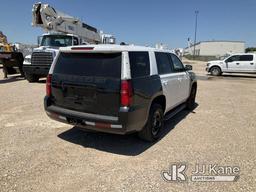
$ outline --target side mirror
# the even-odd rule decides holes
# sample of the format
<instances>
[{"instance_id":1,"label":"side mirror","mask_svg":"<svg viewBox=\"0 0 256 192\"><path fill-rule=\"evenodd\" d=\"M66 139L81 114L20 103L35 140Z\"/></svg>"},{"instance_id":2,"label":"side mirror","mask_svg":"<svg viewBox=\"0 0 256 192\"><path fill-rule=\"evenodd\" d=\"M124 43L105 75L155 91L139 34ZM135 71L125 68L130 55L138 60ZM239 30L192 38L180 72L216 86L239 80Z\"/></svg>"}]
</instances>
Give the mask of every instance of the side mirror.
<instances>
[{"instance_id":1,"label":"side mirror","mask_svg":"<svg viewBox=\"0 0 256 192\"><path fill-rule=\"evenodd\" d=\"M185 70L188 71L192 70L193 69L192 65L185 65Z\"/></svg>"}]
</instances>

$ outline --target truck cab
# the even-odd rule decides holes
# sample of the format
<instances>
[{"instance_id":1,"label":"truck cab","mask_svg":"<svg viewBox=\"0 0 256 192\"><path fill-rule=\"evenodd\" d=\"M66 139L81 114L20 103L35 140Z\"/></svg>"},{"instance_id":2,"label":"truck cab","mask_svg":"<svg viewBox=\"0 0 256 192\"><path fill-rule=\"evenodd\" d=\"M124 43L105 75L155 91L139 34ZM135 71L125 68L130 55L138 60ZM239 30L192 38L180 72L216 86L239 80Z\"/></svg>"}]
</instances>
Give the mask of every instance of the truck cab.
<instances>
[{"instance_id":1,"label":"truck cab","mask_svg":"<svg viewBox=\"0 0 256 192\"><path fill-rule=\"evenodd\" d=\"M39 47L34 49L32 55L30 55L26 56L23 65L23 71L24 69L26 79L30 82L36 82L42 77L46 77L49 71L51 65L54 59L57 54L60 47L64 47L69 46L78 45L83 43L81 39L78 36L70 34L64 34L60 33L50 34L48 33L38 38L38 43Z\"/></svg>"},{"instance_id":2,"label":"truck cab","mask_svg":"<svg viewBox=\"0 0 256 192\"><path fill-rule=\"evenodd\" d=\"M256 54L252 53L237 53L239 54L235 54L231 55L223 60L210 61L208 62L205 70L213 75L218 76L222 74L223 73L256 73Z\"/></svg>"}]
</instances>

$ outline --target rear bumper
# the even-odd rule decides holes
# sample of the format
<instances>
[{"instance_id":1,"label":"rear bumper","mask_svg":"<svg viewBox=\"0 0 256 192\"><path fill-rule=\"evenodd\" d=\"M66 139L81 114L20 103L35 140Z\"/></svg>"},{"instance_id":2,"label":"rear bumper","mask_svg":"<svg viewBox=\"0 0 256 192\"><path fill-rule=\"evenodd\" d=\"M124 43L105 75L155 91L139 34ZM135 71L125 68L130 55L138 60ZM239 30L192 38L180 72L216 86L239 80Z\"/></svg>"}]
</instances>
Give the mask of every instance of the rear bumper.
<instances>
[{"instance_id":1,"label":"rear bumper","mask_svg":"<svg viewBox=\"0 0 256 192\"><path fill-rule=\"evenodd\" d=\"M37 75L42 77L46 77L48 74L50 67L50 65L44 65L46 66L38 65L23 65L23 70L25 74L32 75Z\"/></svg>"},{"instance_id":2,"label":"rear bumper","mask_svg":"<svg viewBox=\"0 0 256 192\"><path fill-rule=\"evenodd\" d=\"M88 113L80 112L73 110L63 108L51 104L50 98L46 96L44 100L44 104L45 110L48 116L53 119L58 121L76 126L82 128L95 131L111 133L118 134L122 134L122 135L134 132L140 131L144 126L147 119L147 115L142 115L144 111L143 109L120 108L119 113L118 111L118 116L111 116L94 114Z\"/></svg>"}]
</instances>

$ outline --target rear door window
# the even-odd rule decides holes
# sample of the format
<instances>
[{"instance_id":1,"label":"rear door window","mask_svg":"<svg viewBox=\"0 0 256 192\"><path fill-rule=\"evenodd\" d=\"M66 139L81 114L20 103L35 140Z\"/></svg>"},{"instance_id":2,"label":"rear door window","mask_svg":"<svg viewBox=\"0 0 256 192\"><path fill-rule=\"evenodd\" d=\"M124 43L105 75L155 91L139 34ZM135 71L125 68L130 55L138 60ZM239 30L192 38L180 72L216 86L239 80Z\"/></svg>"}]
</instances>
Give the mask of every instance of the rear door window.
<instances>
[{"instance_id":1,"label":"rear door window","mask_svg":"<svg viewBox=\"0 0 256 192\"><path fill-rule=\"evenodd\" d=\"M143 77L150 75L150 67L149 56L148 52L129 52L129 58L130 62L131 74L132 78Z\"/></svg>"},{"instance_id":2,"label":"rear door window","mask_svg":"<svg viewBox=\"0 0 256 192\"><path fill-rule=\"evenodd\" d=\"M60 53L56 65L54 69L54 73L64 74L69 75L86 76L97 77L101 77L120 78L121 76L121 53L67 53Z\"/></svg>"},{"instance_id":3,"label":"rear door window","mask_svg":"<svg viewBox=\"0 0 256 192\"><path fill-rule=\"evenodd\" d=\"M253 61L253 55L240 55L239 60L240 61Z\"/></svg>"},{"instance_id":4,"label":"rear door window","mask_svg":"<svg viewBox=\"0 0 256 192\"><path fill-rule=\"evenodd\" d=\"M158 73L161 74L165 74L172 73L173 71L172 66L172 62L170 58L168 53L160 52L155 52L156 61L157 63Z\"/></svg>"}]
</instances>

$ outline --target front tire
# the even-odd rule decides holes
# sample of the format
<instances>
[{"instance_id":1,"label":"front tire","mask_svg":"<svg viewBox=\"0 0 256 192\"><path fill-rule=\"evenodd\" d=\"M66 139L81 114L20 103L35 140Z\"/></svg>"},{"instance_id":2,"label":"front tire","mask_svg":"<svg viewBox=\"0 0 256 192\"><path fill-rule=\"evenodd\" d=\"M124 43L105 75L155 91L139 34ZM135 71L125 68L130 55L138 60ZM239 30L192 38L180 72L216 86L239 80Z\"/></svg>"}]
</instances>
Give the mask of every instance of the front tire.
<instances>
[{"instance_id":1,"label":"front tire","mask_svg":"<svg viewBox=\"0 0 256 192\"><path fill-rule=\"evenodd\" d=\"M152 142L158 139L159 137L160 132L162 129L164 124L164 120L163 109L161 105L157 104L153 104L151 107L146 125L144 127L138 134L140 138L146 141Z\"/></svg>"},{"instance_id":2,"label":"front tire","mask_svg":"<svg viewBox=\"0 0 256 192\"><path fill-rule=\"evenodd\" d=\"M216 76L220 76L222 73L221 69L219 67L215 67L215 66L211 68L210 71L211 75Z\"/></svg>"},{"instance_id":3,"label":"front tire","mask_svg":"<svg viewBox=\"0 0 256 192\"><path fill-rule=\"evenodd\" d=\"M39 78L37 75L27 74L25 76L27 80L31 83L36 82L38 82Z\"/></svg>"}]
</instances>

